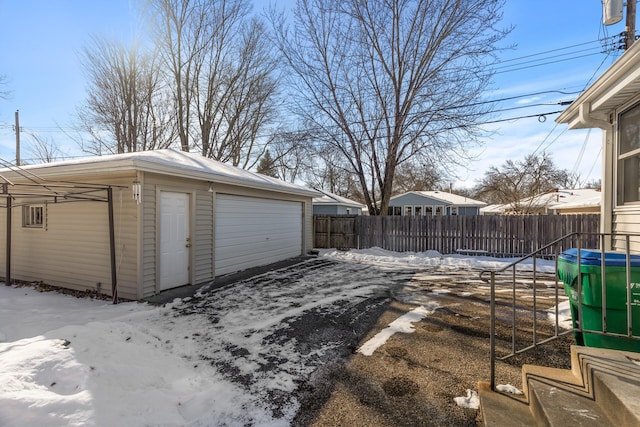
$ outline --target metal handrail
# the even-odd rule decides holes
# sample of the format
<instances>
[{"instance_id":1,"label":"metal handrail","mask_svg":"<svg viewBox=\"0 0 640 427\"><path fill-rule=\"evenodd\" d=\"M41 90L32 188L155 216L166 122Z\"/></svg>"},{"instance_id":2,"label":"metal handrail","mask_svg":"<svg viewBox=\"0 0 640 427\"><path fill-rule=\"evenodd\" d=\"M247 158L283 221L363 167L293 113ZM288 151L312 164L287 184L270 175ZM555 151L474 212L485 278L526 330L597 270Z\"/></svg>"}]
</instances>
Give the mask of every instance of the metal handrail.
<instances>
[{"instance_id":1,"label":"metal handrail","mask_svg":"<svg viewBox=\"0 0 640 427\"><path fill-rule=\"evenodd\" d=\"M587 233L573 232L553 241L533 252L501 268L483 270L480 274L480 279L490 283L490 381L491 389L495 391L495 369L497 360L505 360L528 351L572 333L588 331L589 333L636 339L640 339L640 335L633 335L632 312L632 295L630 237L635 236L640 237L640 233ZM606 262L606 252L602 250L601 262L602 300L602 331L586 329L584 328L582 300L582 275L581 256L582 249L581 244L582 236L595 235L600 236L600 248L605 248L606 237L625 237L627 305L627 330L626 334L607 331L606 276L605 266ZM578 269L577 284L578 305L577 309L579 322L573 329L560 332L558 319L559 315L558 304L559 299L558 262L560 244L569 239L576 244ZM554 333L551 337L538 341L537 308L537 259L539 254L546 251L554 246L555 274L555 324ZM533 259L533 317L532 344L518 350L516 343L517 324L516 319L516 267L531 258ZM497 359L496 354L496 275L512 269L512 338L511 353ZM485 277L489 273L489 278Z\"/></svg>"}]
</instances>

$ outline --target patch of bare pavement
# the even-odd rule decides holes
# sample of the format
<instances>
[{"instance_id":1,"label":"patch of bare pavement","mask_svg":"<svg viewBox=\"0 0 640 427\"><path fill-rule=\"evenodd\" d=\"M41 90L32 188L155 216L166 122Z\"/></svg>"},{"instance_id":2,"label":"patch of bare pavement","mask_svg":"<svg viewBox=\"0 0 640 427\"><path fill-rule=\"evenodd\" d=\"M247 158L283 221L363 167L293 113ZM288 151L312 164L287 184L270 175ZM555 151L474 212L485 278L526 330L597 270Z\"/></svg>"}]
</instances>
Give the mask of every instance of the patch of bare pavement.
<instances>
[{"instance_id":1,"label":"patch of bare pavement","mask_svg":"<svg viewBox=\"0 0 640 427\"><path fill-rule=\"evenodd\" d=\"M489 285L479 279L479 271L442 271L435 267L414 274L410 281L392 292L393 300L364 339L360 346L399 317L423 303L436 302L439 307L432 314L413 324L415 333L397 333L369 356L355 352L344 364L321 366L298 394L302 405L291 425L302 426L475 426L481 421L479 411L460 407L454 401L455 397L466 396L468 390L477 390L478 381L489 381ZM570 367L570 345L574 343L572 337L568 336L559 341L508 361L497 363L497 384L510 384L521 389L521 366L525 363L535 363L562 368ZM504 283L499 283L497 291L498 335L498 354L505 354L511 347L511 308L504 303L513 290ZM524 276L519 285L525 303L517 308L518 345L526 344L531 334L531 298L527 298L533 286L532 281ZM556 283L552 276L538 279L537 319L544 318L544 311L555 305ZM553 323L546 321L537 332L540 338L552 332Z\"/></svg>"}]
</instances>

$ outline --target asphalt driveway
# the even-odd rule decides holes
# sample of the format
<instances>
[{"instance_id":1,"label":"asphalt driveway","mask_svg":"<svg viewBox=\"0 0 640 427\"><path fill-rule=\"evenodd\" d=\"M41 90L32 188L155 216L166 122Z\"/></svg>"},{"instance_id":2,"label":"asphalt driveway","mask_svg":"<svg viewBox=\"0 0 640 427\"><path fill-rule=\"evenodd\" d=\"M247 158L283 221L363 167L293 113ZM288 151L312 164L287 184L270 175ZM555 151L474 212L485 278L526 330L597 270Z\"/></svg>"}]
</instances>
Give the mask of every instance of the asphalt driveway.
<instances>
[{"instance_id":1,"label":"asphalt driveway","mask_svg":"<svg viewBox=\"0 0 640 427\"><path fill-rule=\"evenodd\" d=\"M301 259L293 265L236 281L215 289L205 289L172 305L172 315L181 322L194 320L193 333L189 338L198 350L198 363L209 364L252 396L256 405L268 408L273 417L286 425L475 425L478 411L459 408L452 399L476 387L477 380L488 380L488 286L478 279L478 269L435 263L431 266L393 266L362 262L343 262L335 258L313 257ZM398 334L371 356L355 354L355 350L367 339L410 310L429 301L440 306L434 313L416 324L414 334ZM568 343L553 348L553 355L545 349L540 357L556 361L559 367L567 365L562 352L568 348ZM520 368L514 364L504 366L505 378L518 387ZM539 281L539 285L551 295L555 292L553 279ZM260 425L260 420L248 420L244 425ZM538 307L542 311L550 306L549 302ZM535 363L537 355L533 355L526 361Z\"/></svg>"}]
</instances>

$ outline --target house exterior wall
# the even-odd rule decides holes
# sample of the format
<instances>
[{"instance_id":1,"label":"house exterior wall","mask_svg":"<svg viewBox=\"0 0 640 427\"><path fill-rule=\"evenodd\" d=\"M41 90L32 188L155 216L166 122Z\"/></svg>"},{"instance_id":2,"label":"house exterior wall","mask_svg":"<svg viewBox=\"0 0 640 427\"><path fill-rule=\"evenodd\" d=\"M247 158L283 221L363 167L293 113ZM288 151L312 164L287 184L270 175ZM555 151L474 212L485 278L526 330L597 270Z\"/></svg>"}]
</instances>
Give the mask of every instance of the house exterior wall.
<instances>
[{"instance_id":1,"label":"house exterior wall","mask_svg":"<svg viewBox=\"0 0 640 427\"><path fill-rule=\"evenodd\" d=\"M25 228L22 224L22 206L12 207L11 274L13 279L28 281L42 281L48 284L78 290L96 290L98 282L101 293L111 295L111 282L108 209L107 202L85 201L81 202L52 203L48 201L45 205L44 228ZM113 188L113 197L118 295L123 298L138 299L137 238L137 207L129 189ZM6 209L0 209L0 239L6 243ZM109 184L126 186L131 184L133 178L127 177L115 178L110 176ZM0 258L6 259L6 244L0 248ZM6 263L0 264L0 274L6 276ZM37 200L30 200L29 204L34 206L39 204ZM101 183L106 182L96 179L88 182ZM20 203L19 198L14 204Z\"/></svg>"},{"instance_id":2,"label":"house exterior wall","mask_svg":"<svg viewBox=\"0 0 640 427\"><path fill-rule=\"evenodd\" d=\"M313 205L313 214L322 215L360 215L362 211L361 209L353 207L349 208L339 205Z\"/></svg>"},{"instance_id":3,"label":"house exterior wall","mask_svg":"<svg viewBox=\"0 0 640 427\"><path fill-rule=\"evenodd\" d=\"M623 203L620 199L619 189L622 179L618 178L619 170L618 153L620 152L621 136L622 130L617 122L621 114L630 107L638 104L640 99L637 95L632 100L619 107L615 113L616 120L611 129L604 130L604 145L603 150L605 154L607 164L603 170L603 187L609 189L609 194L605 194L605 200L603 204L603 214L609 218L604 221L603 227L610 227L613 234L611 245L611 250L626 250L627 246L625 234L631 234L640 232L640 202ZM640 253L640 236L629 236L629 249L636 253ZM611 141L612 149L606 149L607 141ZM637 188L638 182L633 182L634 187ZM613 138L608 138L608 135L613 135ZM602 232L608 232L605 228Z\"/></svg>"},{"instance_id":4,"label":"house exterior wall","mask_svg":"<svg viewBox=\"0 0 640 427\"><path fill-rule=\"evenodd\" d=\"M451 207L457 208L457 212L456 215L480 215L479 207L469 206L458 206L449 202L413 193L407 193L390 200L389 205L391 207L401 207L401 215L405 215L405 206L422 206L422 215L425 216L425 206L430 206L434 207L434 214L436 206L443 207L443 215L451 215ZM416 215L415 214L412 208L412 215Z\"/></svg>"},{"instance_id":5,"label":"house exterior wall","mask_svg":"<svg viewBox=\"0 0 640 427\"><path fill-rule=\"evenodd\" d=\"M463 207L458 207L458 215L470 216L473 215L480 215L480 209L479 207L461 206Z\"/></svg>"}]
</instances>

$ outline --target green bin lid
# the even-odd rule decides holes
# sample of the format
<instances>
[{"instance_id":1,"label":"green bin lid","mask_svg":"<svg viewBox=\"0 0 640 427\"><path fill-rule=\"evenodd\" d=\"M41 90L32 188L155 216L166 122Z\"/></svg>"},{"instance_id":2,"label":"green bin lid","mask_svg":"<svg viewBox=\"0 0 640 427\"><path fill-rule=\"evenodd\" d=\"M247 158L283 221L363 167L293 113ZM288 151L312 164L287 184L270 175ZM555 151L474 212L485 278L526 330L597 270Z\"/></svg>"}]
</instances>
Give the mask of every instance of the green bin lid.
<instances>
[{"instance_id":1,"label":"green bin lid","mask_svg":"<svg viewBox=\"0 0 640 427\"><path fill-rule=\"evenodd\" d=\"M602 266L602 251L595 249L580 249L580 264L583 265ZM610 251L605 251L605 266L617 266L622 267L626 266L626 252ZM578 264L578 248L572 248L563 252L559 257L560 259ZM631 267L640 267L640 255L630 255Z\"/></svg>"}]
</instances>

